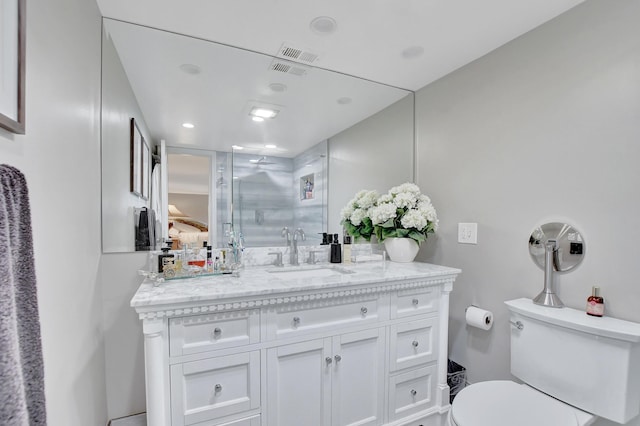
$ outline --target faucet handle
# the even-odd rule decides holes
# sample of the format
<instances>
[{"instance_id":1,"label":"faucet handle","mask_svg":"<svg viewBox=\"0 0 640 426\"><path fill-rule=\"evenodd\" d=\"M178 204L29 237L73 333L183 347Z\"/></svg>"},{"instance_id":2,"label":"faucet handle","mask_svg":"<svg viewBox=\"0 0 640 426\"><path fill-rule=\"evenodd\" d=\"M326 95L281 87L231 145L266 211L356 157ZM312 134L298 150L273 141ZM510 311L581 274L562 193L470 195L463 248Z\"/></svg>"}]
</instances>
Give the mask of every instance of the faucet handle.
<instances>
[{"instance_id":1,"label":"faucet handle","mask_svg":"<svg viewBox=\"0 0 640 426\"><path fill-rule=\"evenodd\" d=\"M309 256L307 260L307 263L310 264L316 264L317 262L316 256L315 258L316 253L320 253L323 251L317 250L310 250L309 252Z\"/></svg>"},{"instance_id":2,"label":"faucet handle","mask_svg":"<svg viewBox=\"0 0 640 426\"><path fill-rule=\"evenodd\" d=\"M280 267L284 266L283 261L282 252L269 252L268 255L274 255L277 257L276 258L272 264L275 266Z\"/></svg>"}]
</instances>

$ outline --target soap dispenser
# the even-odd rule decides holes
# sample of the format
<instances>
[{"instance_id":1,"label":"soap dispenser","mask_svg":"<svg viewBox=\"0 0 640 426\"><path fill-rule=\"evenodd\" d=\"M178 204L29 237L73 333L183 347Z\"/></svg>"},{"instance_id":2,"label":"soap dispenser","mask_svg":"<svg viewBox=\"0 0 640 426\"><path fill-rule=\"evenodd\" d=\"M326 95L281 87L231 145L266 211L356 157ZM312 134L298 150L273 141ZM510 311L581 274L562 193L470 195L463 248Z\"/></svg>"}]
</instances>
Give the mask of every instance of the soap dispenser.
<instances>
[{"instance_id":1,"label":"soap dispenser","mask_svg":"<svg viewBox=\"0 0 640 426\"><path fill-rule=\"evenodd\" d=\"M341 263L342 261L341 245L339 242L338 234L334 234L333 237L333 242L331 243L330 250L330 263Z\"/></svg>"}]
</instances>

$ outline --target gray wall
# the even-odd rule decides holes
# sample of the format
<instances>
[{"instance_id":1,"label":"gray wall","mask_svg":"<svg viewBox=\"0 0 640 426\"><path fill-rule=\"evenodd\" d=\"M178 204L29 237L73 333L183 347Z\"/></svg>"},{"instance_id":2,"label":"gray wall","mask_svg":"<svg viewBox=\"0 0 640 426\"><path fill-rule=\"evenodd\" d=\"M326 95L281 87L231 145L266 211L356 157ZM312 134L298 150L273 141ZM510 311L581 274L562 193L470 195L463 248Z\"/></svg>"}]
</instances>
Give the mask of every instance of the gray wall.
<instances>
[{"instance_id":1,"label":"gray wall","mask_svg":"<svg viewBox=\"0 0 640 426\"><path fill-rule=\"evenodd\" d=\"M342 233L340 212L358 191L365 189L370 190L377 190L382 194L394 186L413 181L414 153L414 96L410 94L401 100L346 130L329 139L329 174L328 233Z\"/></svg>"},{"instance_id":2,"label":"gray wall","mask_svg":"<svg viewBox=\"0 0 640 426\"><path fill-rule=\"evenodd\" d=\"M0 162L17 167L25 174L29 188L45 375L48 424L54 426L97 426L106 424L105 362L99 263L101 258L100 221L100 15L95 2L81 0L27 1L26 104L26 135L20 136L0 130Z\"/></svg>"},{"instance_id":3,"label":"gray wall","mask_svg":"<svg viewBox=\"0 0 640 426\"><path fill-rule=\"evenodd\" d=\"M419 254L420 259L462 268L463 273L455 283L451 301L450 357L468 368L469 381L509 378L509 324L503 301L521 297L534 297L543 287L543 272L529 259L527 239L534 226L551 220L567 220L586 235L587 251L583 264L574 271L557 278L560 298L570 307L583 310L592 285L601 285L608 315L640 322L640 292L637 242L640 238L640 228L633 226L638 221L640 170L640 45L640 0L608 1L589 1L418 92L416 100L418 154L418 185L432 197L440 218L441 231ZM494 311L495 325L489 333L465 327L464 310L470 303ZM458 222L478 222L478 245L463 245L456 243Z\"/></svg>"},{"instance_id":4,"label":"gray wall","mask_svg":"<svg viewBox=\"0 0 640 426\"><path fill-rule=\"evenodd\" d=\"M149 201L130 193L130 119L134 117L142 134L153 152L154 145L149 135L143 116L111 39L107 36L103 45L102 92L102 221L105 232L103 232L103 251L108 252L126 252L135 250L134 207L149 207Z\"/></svg>"}]
</instances>

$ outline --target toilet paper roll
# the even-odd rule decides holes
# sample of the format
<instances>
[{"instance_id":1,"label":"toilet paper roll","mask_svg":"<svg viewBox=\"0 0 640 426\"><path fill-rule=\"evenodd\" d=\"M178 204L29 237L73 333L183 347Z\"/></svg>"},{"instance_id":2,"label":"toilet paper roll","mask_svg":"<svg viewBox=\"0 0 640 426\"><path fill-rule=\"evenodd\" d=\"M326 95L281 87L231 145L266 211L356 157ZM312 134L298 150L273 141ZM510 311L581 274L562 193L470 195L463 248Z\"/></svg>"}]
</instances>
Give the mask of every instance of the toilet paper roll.
<instances>
[{"instance_id":1,"label":"toilet paper roll","mask_svg":"<svg viewBox=\"0 0 640 426\"><path fill-rule=\"evenodd\" d=\"M466 323L471 326L479 328L484 330L488 330L492 328L493 322L493 315L490 311L484 310L474 306L469 306L466 310Z\"/></svg>"}]
</instances>

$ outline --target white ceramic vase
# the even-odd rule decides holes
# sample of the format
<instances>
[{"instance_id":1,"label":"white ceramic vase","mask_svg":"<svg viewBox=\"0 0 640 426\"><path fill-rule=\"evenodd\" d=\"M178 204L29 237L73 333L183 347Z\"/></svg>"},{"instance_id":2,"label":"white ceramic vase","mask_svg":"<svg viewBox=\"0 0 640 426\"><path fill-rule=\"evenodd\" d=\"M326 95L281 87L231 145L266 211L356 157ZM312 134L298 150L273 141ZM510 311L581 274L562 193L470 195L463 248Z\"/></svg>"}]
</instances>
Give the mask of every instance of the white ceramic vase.
<instances>
[{"instance_id":1,"label":"white ceramic vase","mask_svg":"<svg viewBox=\"0 0 640 426\"><path fill-rule=\"evenodd\" d=\"M384 240L385 249L391 261L402 263L413 262L419 250L419 246L417 242L410 238L388 238Z\"/></svg>"}]
</instances>

